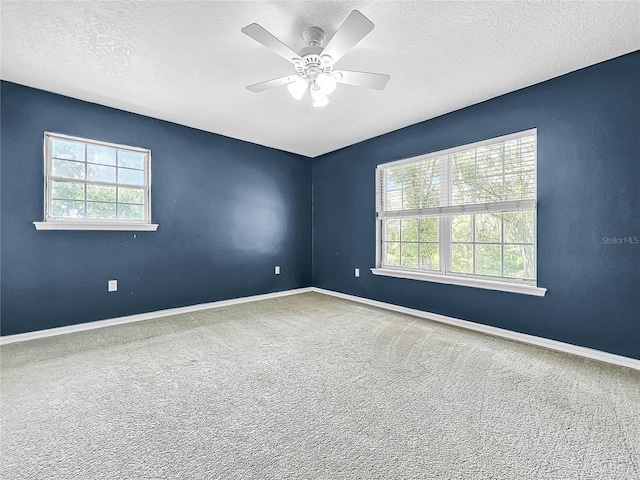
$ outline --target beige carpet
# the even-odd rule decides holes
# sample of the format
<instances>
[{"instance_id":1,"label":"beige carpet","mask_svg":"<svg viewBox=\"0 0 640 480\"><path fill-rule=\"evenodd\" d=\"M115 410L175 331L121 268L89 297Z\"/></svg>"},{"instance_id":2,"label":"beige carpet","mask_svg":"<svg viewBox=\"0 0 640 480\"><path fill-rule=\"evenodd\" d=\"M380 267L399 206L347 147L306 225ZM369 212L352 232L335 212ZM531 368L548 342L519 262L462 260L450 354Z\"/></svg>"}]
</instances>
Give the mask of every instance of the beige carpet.
<instances>
[{"instance_id":1,"label":"beige carpet","mask_svg":"<svg viewBox=\"0 0 640 480\"><path fill-rule=\"evenodd\" d=\"M557 479L631 480L640 478L640 372L462 330L318 294L308 293L4 346L1 350L1 479L17 479Z\"/></svg>"}]
</instances>

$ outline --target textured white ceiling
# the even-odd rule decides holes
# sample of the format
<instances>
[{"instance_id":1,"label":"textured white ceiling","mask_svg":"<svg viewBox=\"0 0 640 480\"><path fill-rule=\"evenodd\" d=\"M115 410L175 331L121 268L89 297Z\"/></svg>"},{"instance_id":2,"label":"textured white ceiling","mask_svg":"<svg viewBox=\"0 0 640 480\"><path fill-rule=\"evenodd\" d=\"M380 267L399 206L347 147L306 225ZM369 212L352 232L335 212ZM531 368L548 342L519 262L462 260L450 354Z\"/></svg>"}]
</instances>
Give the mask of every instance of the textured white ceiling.
<instances>
[{"instance_id":1,"label":"textured white ceiling","mask_svg":"<svg viewBox=\"0 0 640 480\"><path fill-rule=\"evenodd\" d=\"M1 75L3 79L312 157L639 49L640 2L554 1L491 1L459 2L401 1L219 1L137 1L79 2L1 1ZM308 100L296 102L284 86L256 94L245 89L246 85L294 73L292 65L242 33L239 29L256 21L296 51L305 46L300 33L308 26L320 26L331 36L353 9L358 9L374 23L376 28L337 63L338 68L391 74L391 80L383 92L339 84L327 107L314 109Z\"/></svg>"}]
</instances>

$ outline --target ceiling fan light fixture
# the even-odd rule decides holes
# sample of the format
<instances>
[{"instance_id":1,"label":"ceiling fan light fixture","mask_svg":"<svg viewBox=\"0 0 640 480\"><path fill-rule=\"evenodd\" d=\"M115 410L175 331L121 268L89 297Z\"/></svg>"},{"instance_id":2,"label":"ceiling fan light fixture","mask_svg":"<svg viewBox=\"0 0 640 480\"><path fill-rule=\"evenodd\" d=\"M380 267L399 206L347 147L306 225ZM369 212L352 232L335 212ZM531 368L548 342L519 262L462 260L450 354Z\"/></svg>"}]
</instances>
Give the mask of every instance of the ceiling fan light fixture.
<instances>
[{"instance_id":1,"label":"ceiling fan light fixture","mask_svg":"<svg viewBox=\"0 0 640 480\"><path fill-rule=\"evenodd\" d=\"M301 76L299 76L294 82L287 84L287 88L294 99L299 100L303 97L308 85L306 79Z\"/></svg>"},{"instance_id":2,"label":"ceiling fan light fixture","mask_svg":"<svg viewBox=\"0 0 640 480\"><path fill-rule=\"evenodd\" d=\"M337 79L330 74L323 73L317 76L316 82L319 87L319 92L324 95L329 95L335 91L337 84Z\"/></svg>"},{"instance_id":3,"label":"ceiling fan light fixture","mask_svg":"<svg viewBox=\"0 0 640 480\"><path fill-rule=\"evenodd\" d=\"M373 23L357 10L353 10L325 46L326 33L320 27L309 27L302 33L306 46L297 52L293 50L258 24L253 23L241 29L242 32L286 60L292 63L297 75L290 75L247 86L248 90L257 93L272 88L286 85L291 95L297 100L302 100L308 88L313 107L322 107L329 103L328 95L332 94L339 83L379 90L384 89L390 77L386 74L350 71L346 70L335 71L334 66L345 54L374 29Z\"/></svg>"}]
</instances>

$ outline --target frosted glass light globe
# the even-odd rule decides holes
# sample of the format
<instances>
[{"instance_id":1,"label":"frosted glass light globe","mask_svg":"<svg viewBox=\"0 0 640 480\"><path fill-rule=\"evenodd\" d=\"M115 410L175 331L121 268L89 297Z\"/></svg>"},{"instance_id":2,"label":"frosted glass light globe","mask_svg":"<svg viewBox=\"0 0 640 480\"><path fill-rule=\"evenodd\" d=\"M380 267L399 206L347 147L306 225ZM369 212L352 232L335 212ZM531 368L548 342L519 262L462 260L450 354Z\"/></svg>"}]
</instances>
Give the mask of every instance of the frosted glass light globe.
<instances>
[{"instance_id":1,"label":"frosted glass light globe","mask_svg":"<svg viewBox=\"0 0 640 480\"><path fill-rule=\"evenodd\" d=\"M337 81L335 77L329 74L323 73L317 76L316 82L320 88L320 93L324 95L329 95L335 91L337 85Z\"/></svg>"},{"instance_id":2,"label":"frosted glass light globe","mask_svg":"<svg viewBox=\"0 0 640 480\"><path fill-rule=\"evenodd\" d=\"M299 100L303 97L308 85L306 79L300 76L294 81L294 82L287 84L287 88L294 99Z\"/></svg>"}]
</instances>

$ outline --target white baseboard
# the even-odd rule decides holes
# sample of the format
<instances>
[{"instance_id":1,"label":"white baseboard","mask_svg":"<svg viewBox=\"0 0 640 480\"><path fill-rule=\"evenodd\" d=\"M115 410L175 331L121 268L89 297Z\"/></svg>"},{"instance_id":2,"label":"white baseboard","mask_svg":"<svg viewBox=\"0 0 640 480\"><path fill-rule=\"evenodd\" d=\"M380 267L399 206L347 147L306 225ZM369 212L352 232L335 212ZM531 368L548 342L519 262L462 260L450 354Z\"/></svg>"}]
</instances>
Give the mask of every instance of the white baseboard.
<instances>
[{"instance_id":1,"label":"white baseboard","mask_svg":"<svg viewBox=\"0 0 640 480\"><path fill-rule=\"evenodd\" d=\"M604 362L640 370L640 360L613 354L597 350L565 343L553 340L494 327L442 315L396 305L315 287L311 287L312 291L369 305L410 315L471 330L539 346Z\"/></svg>"},{"instance_id":2,"label":"white baseboard","mask_svg":"<svg viewBox=\"0 0 640 480\"><path fill-rule=\"evenodd\" d=\"M302 288L251 296L194 305L132 315L60 327L0 337L0 345L4 345L12 343L66 334L123 324L163 317L207 309L245 303L302 293L311 292L311 287Z\"/></svg>"},{"instance_id":3,"label":"white baseboard","mask_svg":"<svg viewBox=\"0 0 640 480\"><path fill-rule=\"evenodd\" d=\"M0 337L0 345L101 328L202 310L310 292L320 293L430 320L466 329L535 345L600 361L630 368L640 370L640 360L631 358L535 336L516 332L495 327L419 310L315 287L302 288L206 303L96 321Z\"/></svg>"}]
</instances>

